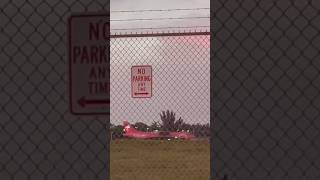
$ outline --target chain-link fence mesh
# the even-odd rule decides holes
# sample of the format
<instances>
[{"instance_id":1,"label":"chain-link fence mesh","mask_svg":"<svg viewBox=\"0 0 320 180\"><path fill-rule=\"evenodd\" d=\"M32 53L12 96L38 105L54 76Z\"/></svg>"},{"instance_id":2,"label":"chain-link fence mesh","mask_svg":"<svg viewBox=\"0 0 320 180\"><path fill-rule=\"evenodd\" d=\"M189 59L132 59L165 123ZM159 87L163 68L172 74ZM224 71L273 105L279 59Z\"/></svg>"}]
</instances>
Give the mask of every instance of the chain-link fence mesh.
<instances>
[{"instance_id":1,"label":"chain-link fence mesh","mask_svg":"<svg viewBox=\"0 0 320 180\"><path fill-rule=\"evenodd\" d=\"M80 12L93 12L110 9L108 1L58 1L54 0L42 1L18 1L0 0L0 45L1 49L0 56L0 100L1 111L0 116L0 167L0 180L7 180L54 180L61 179L76 180L107 179L107 141L106 118L98 117L86 117L74 116L70 114L68 105L67 76L67 19L71 13Z\"/></svg>"},{"instance_id":2,"label":"chain-link fence mesh","mask_svg":"<svg viewBox=\"0 0 320 180\"><path fill-rule=\"evenodd\" d=\"M115 35L111 40L111 99L113 103L111 107L111 130L112 135L111 148L111 179L118 179L172 179L180 180L197 179L210 179L210 148L209 144L210 128L209 124L210 120L210 66L209 57L210 39L209 33L181 33L153 33L134 35ZM132 98L131 77L131 67L139 65L150 65L152 69L152 98ZM161 139L159 140L140 140L139 133L133 134L130 140L123 137L131 132L123 132L123 121L128 121L136 129L146 135L148 139ZM179 136L164 135L171 132L188 133L196 136L197 140L176 140ZM175 116L169 116L172 112ZM166 123L170 121L174 123Z\"/></svg>"},{"instance_id":3,"label":"chain-link fence mesh","mask_svg":"<svg viewBox=\"0 0 320 180\"><path fill-rule=\"evenodd\" d=\"M285 0L278 1L248 0L243 1L227 0L218 0L213 2L212 17L213 26L212 49L213 68L214 68L213 80L214 124L213 144L214 151L213 155L215 160L213 168L218 180L224 177L234 180L260 179L307 180L320 178L320 147L319 140L320 78L319 74L320 66L319 62L320 38L319 34L320 26L320 1L299 0L295 1Z\"/></svg>"},{"instance_id":4,"label":"chain-link fence mesh","mask_svg":"<svg viewBox=\"0 0 320 180\"><path fill-rule=\"evenodd\" d=\"M117 38L111 38L111 94L111 98L114 102L112 107L111 120L112 123L122 123L122 120L148 122L159 121L159 115L162 110L174 110L178 116L182 117L184 121L192 123L209 123L209 79L210 70L209 63L209 35L196 35L180 36L177 32L177 36L143 37L137 37ZM137 65L152 65L152 97L148 99L131 98L131 67Z\"/></svg>"},{"instance_id":5,"label":"chain-link fence mesh","mask_svg":"<svg viewBox=\"0 0 320 180\"><path fill-rule=\"evenodd\" d=\"M319 179L319 123L319 64L317 60L319 56L320 3L316 1L292 1L214 0L212 12L212 64L213 92L212 99L214 111L210 125L214 129L212 145L214 152L213 178L244 179ZM109 9L108 1L12 1L2 0L0 4L0 23L1 27L0 42L1 122L1 149L0 153L1 179L105 179L108 166L107 160L105 118L72 116L69 112L67 102L66 20L71 13L88 11L92 12ZM194 48L209 45L207 36L177 36L175 37L150 37L111 39L111 48L120 52L111 55L114 60L111 64L112 74L111 98L120 102L111 108L112 137L111 152L111 175L115 179L129 178L156 179L163 177L174 179L178 177L194 179L206 177L208 158L207 145L195 144L188 146L188 141L175 141L175 147L171 141L126 141L113 128L124 129L119 123L123 120L127 120L142 131L152 131L160 128L156 122L150 129L144 129L142 124L152 125L153 121L161 121L160 112L170 110L187 123L208 123L207 109L207 98L193 99L188 96L198 96L197 92L206 93L208 66L195 63L210 57L206 50ZM130 80L129 67L141 63L149 63L153 66L155 83L153 99L130 99ZM178 131L187 130L197 133L195 126L184 125ZM184 157L179 149L190 149ZM187 93L181 100L178 92ZM193 39L199 40L206 44L197 44ZM197 153L191 152L190 148L194 148Z\"/></svg>"}]
</instances>

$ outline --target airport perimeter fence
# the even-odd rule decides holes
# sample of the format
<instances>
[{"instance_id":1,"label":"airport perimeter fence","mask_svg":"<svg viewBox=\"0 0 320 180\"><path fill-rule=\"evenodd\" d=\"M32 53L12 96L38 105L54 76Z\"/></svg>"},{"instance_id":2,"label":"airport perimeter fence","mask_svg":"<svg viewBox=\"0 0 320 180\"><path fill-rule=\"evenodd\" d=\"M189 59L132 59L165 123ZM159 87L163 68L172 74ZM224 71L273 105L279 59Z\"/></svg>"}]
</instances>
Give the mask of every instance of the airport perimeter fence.
<instances>
[{"instance_id":1,"label":"airport perimeter fence","mask_svg":"<svg viewBox=\"0 0 320 180\"><path fill-rule=\"evenodd\" d=\"M209 141L210 135L210 32L176 32L170 31L166 32L130 33L113 35L110 42L111 62L111 70L110 99L112 103L110 116L111 124L111 172L111 178L120 179L163 179L190 180L195 179L204 180L210 178L210 145ZM133 97L136 89L132 87L133 75L132 68L137 66L148 69L152 67L152 73L146 73L145 76L152 76L152 86L150 96L144 94L141 99ZM139 133L133 134L130 140L125 135L123 121L127 121L136 129L146 134L147 139L139 141ZM170 135L172 132L189 133L195 136L196 140L179 140L179 135Z\"/></svg>"},{"instance_id":2,"label":"airport perimeter fence","mask_svg":"<svg viewBox=\"0 0 320 180\"><path fill-rule=\"evenodd\" d=\"M211 45L213 74L213 117L213 132L214 164L213 169L218 179L243 180L308 180L320 178L320 120L320 73L320 1L308 0L282 0L278 1L250 0L239 1L233 0L214 0L212 10L212 41Z\"/></svg>"},{"instance_id":3,"label":"airport perimeter fence","mask_svg":"<svg viewBox=\"0 0 320 180\"><path fill-rule=\"evenodd\" d=\"M168 110L187 123L208 123L207 109L208 95L213 103L210 124L213 133L211 146L214 151L211 158L214 179L236 179L240 180L255 179L307 180L320 178L320 165L319 122L320 96L319 56L320 48L320 5L319 1L287 0L276 1L250 0L241 1L229 0L214 0L212 10L211 45L212 95L207 94L209 71L208 35L171 36L125 37L111 38L111 52L117 50L112 56L111 69L111 99L118 103L111 108L111 128L121 127L122 121L126 120L142 131L153 131L161 128L156 122L161 123L161 112ZM68 108L66 35L67 19L72 12L92 12L110 9L107 1L10 1L2 0L0 4L0 35L1 59L0 63L1 109L0 116L1 132L0 151L1 179L8 180L41 179L106 179L108 166L106 159L108 124L105 117L81 117L71 115ZM182 152L189 148L188 141L175 141L178 146L173 147L173 141L126 141L121 137L122 133L117 133L111 142L111 154L118 155L111 158L111 175L117 180L129 175L131 179L142 177L156 179L165 176L169 178L182 178L207 177L209 161L206 141L189 141L193 143L204 143L196 145L194 151ZM153 93L151 98L146 99L132 98L130 69L135 65L152 65ZM175 128L180 131L185 130L196 133L193 127L185 124L185 128ZM156 156L148 156L146 161L139 161L139 156L148 155L149 151ZM191 157L191 153L196 154L192 161L185 162L181 161ZM206 139L207 133L200 133L199 139ZM129 157L127 152L136 153ZM139 151L142 146L147 151ZM130 64L124 63L125 58ZM202 60L208 64L201 64ZM196 168L187 170L191 166ZM191 99L203 95L199 98Z\"/></svg>"},{"instance_id":4,"label":"airport perimeter fence","mask_svg":"<svg viewBox=\"0 0 320 180\"><path fill-rule=\"evenodd\" d=\"M209 88L210 82L209 53L209 33L199 32L182 33L178 31L169 31L172 33L145 34L141 37L113 35L111 39L111 102L111 129L116 126L120 127L120 133L111 140L111 174L107 174L109 166L107 149L108 145L107 139L110 134L107 116L86 116L72 115L69 108L68 77L67 29L68 25L67 19L72 13L87 12L97 12L109 9L108 3L104 1L53 1L1 1L0 23L1 27L0 42L1 47L0 62L1 109L0 116L1 131L0 152L1 180L74 179L107 179L110 175L112 179L159 179L163 177L174 179L208 179L210 166L209 151ZM128 141L121 137L123 128L122 124L125 119L140 130L152 132L161 131L171 131L188 132L195 135L202 140L199 144L189 144L184 141L171 141L174 137L163 140L149 141ZM139 65L148 65L152 67L152 98L132 98L131 87L131 67ZM173 117L176 121L173 126L161 126L162 119L171 121ZM146 125L151 127L146 130Z\"/></svg>"},{"instance_id":5,"label":"airport perimeter fence","mask_svg":"<svg viewBox=\"0 0 320 180\"><path fill-rule=\"evenodd\" d=\"M67 36L68 18L72 13L105 11L109 10L109 3L105 0L71 1L52 0L40 1L0 0L0 7L0 107L0 180L98 180L106 180L108 167L107 158L107 126L106 117L87 117L75 116L70 113L68 95L68 69Z\"/></svg>"},{"instance_id":6,"label":"airport perimeter fence","mask_svg":"<svg viewBox=\"0 0 320 180\"><path fill-rule=\"evenodd\" d=\"M168 131L188 131L194 134L198 137L204 137L209 138L210 109L210 50L210 32L169 32L167 33L159 32L137 34L131 33L112 35L110 44L111 60L111 85L111 101L114 102L111 109L111 126L116 130L111 132L113 139L122 138L123 121L127 121L134 127L141 131L167 130ZM150 95L143 95L139 97L133 97L136 90L132 85L133 77L132 67L137 66L148 66L152 69L152 73L146 75L151 76L152 89L149 91ZM116 126L121 126L120 131ZM169 121L174 122L171 125ZM206 132L200 130L206 130Z\"/></svg>"}]
</instances>

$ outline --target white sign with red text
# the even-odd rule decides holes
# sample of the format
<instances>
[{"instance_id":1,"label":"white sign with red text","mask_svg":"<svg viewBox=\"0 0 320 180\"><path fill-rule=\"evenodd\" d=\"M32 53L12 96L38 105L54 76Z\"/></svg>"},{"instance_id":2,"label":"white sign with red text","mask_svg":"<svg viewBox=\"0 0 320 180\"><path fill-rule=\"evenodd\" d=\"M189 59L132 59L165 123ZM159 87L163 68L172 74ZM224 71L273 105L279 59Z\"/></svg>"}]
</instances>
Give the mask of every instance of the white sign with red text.
<instances>
[{"instance_id":1,"label":"white sign with red text","mask_svg":"<svg viewBox=\"0 0 320 180\"><path fill-rule=\"evenodd\" d=\"M107 14L82 14L70 16L69 21L69 68L69 87L70 109L73 114L86 115L109 114L110 110L110 82L110 60L109 56L110 48L109 50L110 30L109 15Z\"/></svg>"},{"instance_id":2,"label":"white sign with red text","mask_svg":"<svg viewBox=\"0 0 320 180\"><path fill-rule=\"evenodd\" d=\"M131 71L131 88L132 92L131 93L133 98L151 98L152 96L152 66L148 65L142 65L140 66L132 66Z\"/></svg>"}]
</instances>

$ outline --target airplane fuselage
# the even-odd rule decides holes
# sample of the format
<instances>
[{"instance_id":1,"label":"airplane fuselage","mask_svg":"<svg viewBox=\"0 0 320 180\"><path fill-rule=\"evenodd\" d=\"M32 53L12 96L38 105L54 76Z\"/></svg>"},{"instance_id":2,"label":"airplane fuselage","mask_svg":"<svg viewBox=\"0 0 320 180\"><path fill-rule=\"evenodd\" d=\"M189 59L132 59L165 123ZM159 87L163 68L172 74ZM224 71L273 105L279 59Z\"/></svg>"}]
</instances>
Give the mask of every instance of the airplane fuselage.
<instances>
[{"instance_id":1,"label":"airplane fuselage","mask_svg":"<svg viewBox=\"0 0 320 180\"><path fill-rule=\"evenodd\" d=\"M150 132L145 132L139 131L132 127L131 126L128 122L124 122L124 130L123 128L124 133L123 136L128 138L145 139L191 139L196 138L191 133L185 132L170 132L166 131Z\"/></svg>"}]
</instances>

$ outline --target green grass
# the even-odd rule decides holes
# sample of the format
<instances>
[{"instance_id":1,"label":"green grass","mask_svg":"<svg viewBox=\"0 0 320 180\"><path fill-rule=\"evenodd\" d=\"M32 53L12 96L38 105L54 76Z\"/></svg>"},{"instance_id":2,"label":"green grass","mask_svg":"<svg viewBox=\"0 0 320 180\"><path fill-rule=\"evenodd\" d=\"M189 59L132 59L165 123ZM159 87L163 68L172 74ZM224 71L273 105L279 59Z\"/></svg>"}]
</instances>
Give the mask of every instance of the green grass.
<instances>
[{"instance_id":1,"label":"green grass","mask_svg":"<svg viewBox=\"0 0 320 180\"><path fill-rule=\"evenodd\" d=\"M113 140L111 143L111 163L110 172L111 180L210 180L210 148L208 140L183 141L153 140L144 140L122 139L120 140Z\"/></svg>"}]
</instances>

